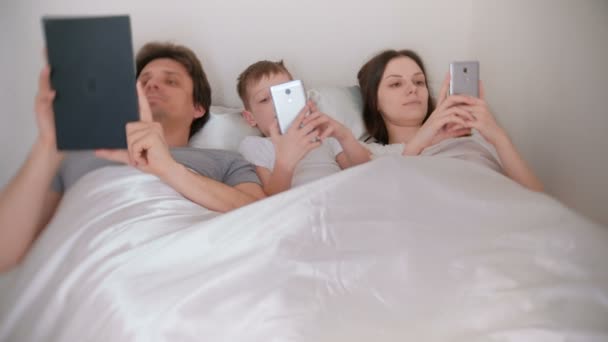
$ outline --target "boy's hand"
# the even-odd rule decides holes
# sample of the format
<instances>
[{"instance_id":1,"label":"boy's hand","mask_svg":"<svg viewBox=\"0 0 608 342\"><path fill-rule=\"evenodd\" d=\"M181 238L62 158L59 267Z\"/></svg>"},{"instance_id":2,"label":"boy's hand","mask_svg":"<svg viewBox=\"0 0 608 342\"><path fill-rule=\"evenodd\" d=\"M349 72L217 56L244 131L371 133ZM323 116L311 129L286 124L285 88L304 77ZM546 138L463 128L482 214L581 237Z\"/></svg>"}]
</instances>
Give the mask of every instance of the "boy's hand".
<instances>
[{"instance_id":1,"label":"boy's hand","mask_svg":"<svg viewBox=\"0 0 608 342\"><path fill-rule=\"evenodd\" d=\"M315 127L309 124L304 124L304 120L307 114L310 110L310 103L308 103L300 112L290 127L285 134L281 135L279 131L278 121L275 119L271 125L269 130L271 140L275 147L275 152L276 158L275 163L283 167L288 170L293 171L300 160L306 156L310 151L320 146L319 132Z\"/></svg>"},{"instance_id":2,"label":"boy's hand","mask_svg":"<svg viewBox=\"0 0 608 342\"><path fill-rule=\"evenodd\" d=\"M312 127L319 130L320 134L319 138L323 141L326 137L334 137L340 142L352 136L352 132L342 124L326 114L319 111L314 103L310 103L311 114L305 117L302 124Z\"/></svg>"}]
</instances>

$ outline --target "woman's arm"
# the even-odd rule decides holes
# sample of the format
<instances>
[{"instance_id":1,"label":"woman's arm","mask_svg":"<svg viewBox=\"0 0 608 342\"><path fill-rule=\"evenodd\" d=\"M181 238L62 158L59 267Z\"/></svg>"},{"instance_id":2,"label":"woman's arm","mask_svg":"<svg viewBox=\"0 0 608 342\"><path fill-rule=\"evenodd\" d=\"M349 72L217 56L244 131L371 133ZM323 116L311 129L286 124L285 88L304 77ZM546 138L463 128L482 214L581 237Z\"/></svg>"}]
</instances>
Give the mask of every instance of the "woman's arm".
<instances>
[{"instance_id":1,"label":"woman's arm","mask_svg":"<svg viewBox=\"0 0 608 342\"><path fill-rule=\"evenodd\" d=\"M520 184L531 190L541 192L545 190L542 183L527 164L514 145L508 136L506 134L498 139L494 145L496 149L504 171L507 176Z\"/></svg>"}]
</instances>

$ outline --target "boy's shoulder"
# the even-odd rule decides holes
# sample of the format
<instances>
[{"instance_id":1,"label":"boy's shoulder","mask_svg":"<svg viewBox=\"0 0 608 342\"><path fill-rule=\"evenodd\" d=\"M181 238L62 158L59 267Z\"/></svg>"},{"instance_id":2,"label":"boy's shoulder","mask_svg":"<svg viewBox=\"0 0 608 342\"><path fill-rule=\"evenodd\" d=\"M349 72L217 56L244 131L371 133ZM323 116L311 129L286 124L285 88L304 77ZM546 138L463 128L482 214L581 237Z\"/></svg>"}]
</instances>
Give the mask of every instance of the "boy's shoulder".
<instances>
[{"instance_id":1,"label":"boy's shoulder","mask_svg":"<svg viewBox=\"0 0 608 342\"><path fill-rule=\"evenodd\" d=\"M247 149L252 147L256 148L263 147L273 147L272 140L271 142L270 138L259 136L246 136L241 142L239 145L239 152L243 149Z\"/></svg>"}]
</instances>

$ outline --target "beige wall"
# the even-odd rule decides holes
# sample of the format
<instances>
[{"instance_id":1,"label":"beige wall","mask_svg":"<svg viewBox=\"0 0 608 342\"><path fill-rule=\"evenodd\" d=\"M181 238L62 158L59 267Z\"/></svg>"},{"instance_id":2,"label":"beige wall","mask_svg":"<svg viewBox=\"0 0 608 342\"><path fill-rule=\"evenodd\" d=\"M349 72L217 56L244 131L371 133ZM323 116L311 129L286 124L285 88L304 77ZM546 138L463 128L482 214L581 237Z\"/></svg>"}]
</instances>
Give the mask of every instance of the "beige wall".
<instances>
[{"instance_id":1,"label":"beige wall","mask_svg":"<svg viewBox=\"0 0 608 342\"><path fill-rule=\"evenodd\" d=\"M490 101L498 117L547 186L549 192L588 216L608 225L608 210L604 210L608 197L608 188L603 175L608 173L603 131L608 128L608 112L600 106L607 89L599 82L606 79L608 9L606 1L522 1L450 0L410 1L406 0L346 1L311 0L304 2L265 0L253 1L187 0L170 3L157 0L110 0L92 3L74 0L22 0L2 2L0 14L1 74L0 97L3 105L0 114L0 185L5 184L22 162L36 134L32 110L37 74L42 62L40 51L43 44L39 17L44 14L131 14L135 48L151 39L172 40L191 46L202 59L213 86L213 104L238 105L238 98L234 89L236 76L247 65L260 58L285 59L295 76L303 78L308 87L320 85L353 85L358 68L369 57L381 49L389 47L415 49L423 56L429 69L431 85L436 89L451 60L479 58Z\"/></svg>"},{"instance_id":2,"label":"beige wall","mask_svg":"<svg viewBox=\"0 0 608 342\"><path fill-rule=\"evenodd\" d=\"M608 225L608 96L608 1L602 0L574 1L562 0L515 1L487 0L474 0L473 5L474 28L471 38L472 53L481 60L482 76L485 81L489 99L499 119L545 184L548 192L589 217Z\"/></svg>"}]
</instances>

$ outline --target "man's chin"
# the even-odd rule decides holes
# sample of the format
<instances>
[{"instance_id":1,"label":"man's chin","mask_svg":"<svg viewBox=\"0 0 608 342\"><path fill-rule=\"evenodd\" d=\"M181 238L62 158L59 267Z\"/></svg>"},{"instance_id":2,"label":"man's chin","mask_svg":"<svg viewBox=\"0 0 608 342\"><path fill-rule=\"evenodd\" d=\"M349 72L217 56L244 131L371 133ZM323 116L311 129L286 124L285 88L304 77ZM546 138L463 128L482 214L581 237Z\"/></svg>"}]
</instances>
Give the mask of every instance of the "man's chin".
<instances>
[{"instance_id":1,"label":"man's chin","mask_svg":"<svg viewBox=\"0 0 608 342\"><path fill-rule=\"evenodd\" d=\"M161 121L167 116L166 111L163 110L159 108L151 108L153 120L156 121Z\"/></svg>"}]
</instances>

